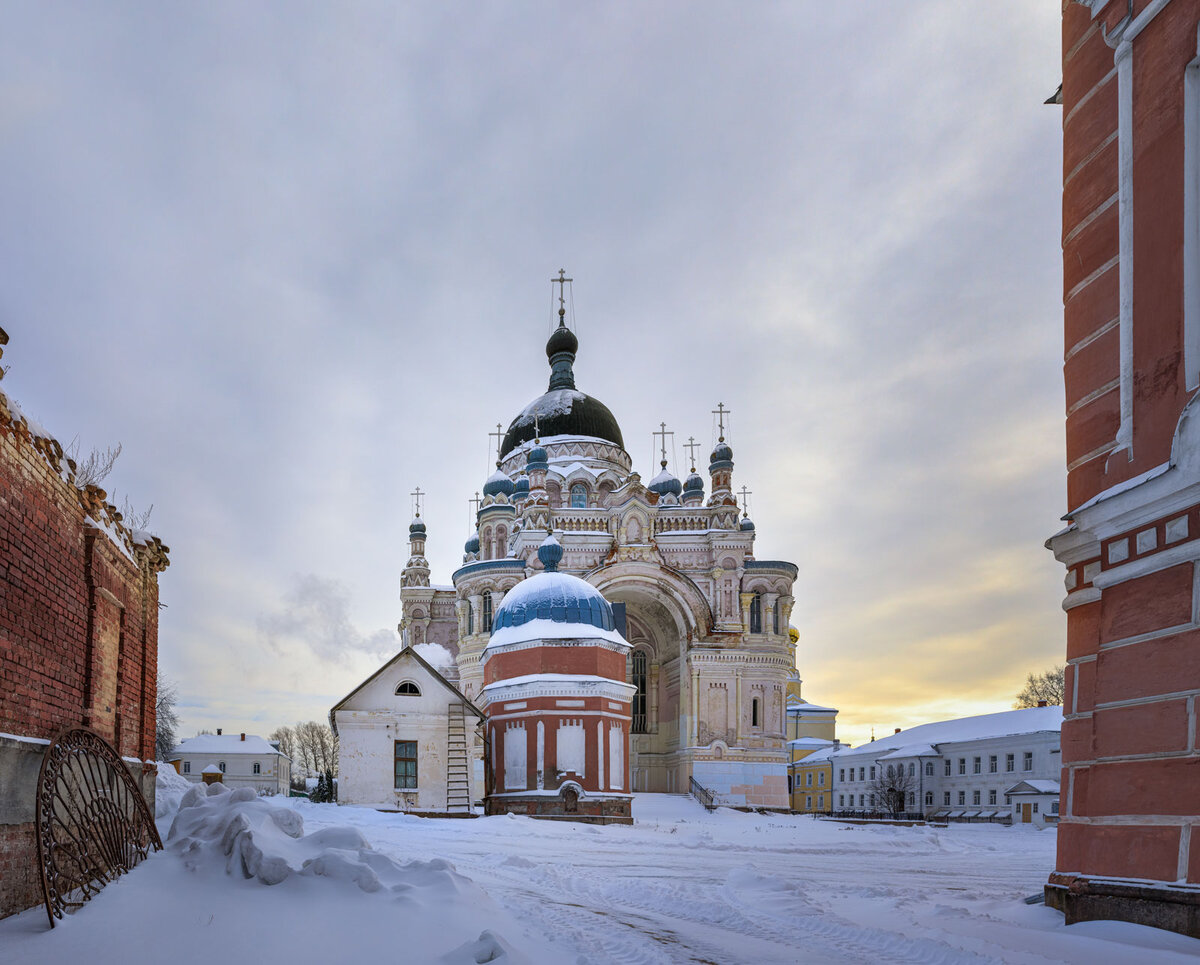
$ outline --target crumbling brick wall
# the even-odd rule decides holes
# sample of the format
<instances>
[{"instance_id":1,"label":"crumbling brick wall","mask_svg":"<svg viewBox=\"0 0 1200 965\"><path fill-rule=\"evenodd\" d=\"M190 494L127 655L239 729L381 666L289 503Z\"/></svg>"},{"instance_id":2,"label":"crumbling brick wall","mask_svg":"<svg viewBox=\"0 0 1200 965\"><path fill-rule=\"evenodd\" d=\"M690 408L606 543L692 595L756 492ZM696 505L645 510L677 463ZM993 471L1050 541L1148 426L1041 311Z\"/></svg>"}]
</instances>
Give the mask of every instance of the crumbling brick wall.
<instances>
[{"instance_id":1,"label":"crumbling brick wall","mask_svg":"<svg viewBox=\"0 0 1200 965\"><path fill-rule=\"evenodd\" d=\"M167 566L167 548L156 537L130 531L101 488L77 485L76 467L59 444L0 390L0 733L13 736L0 738L0 918L41 901L32 824L37 765L46 742L66 727L85 725L102 735L126 758L154 761L158 606L158 574ZM143 782L153 788L153 766L149 764ZM0 354L8 336L0 329Z\"/></svg>"}]
</instances>

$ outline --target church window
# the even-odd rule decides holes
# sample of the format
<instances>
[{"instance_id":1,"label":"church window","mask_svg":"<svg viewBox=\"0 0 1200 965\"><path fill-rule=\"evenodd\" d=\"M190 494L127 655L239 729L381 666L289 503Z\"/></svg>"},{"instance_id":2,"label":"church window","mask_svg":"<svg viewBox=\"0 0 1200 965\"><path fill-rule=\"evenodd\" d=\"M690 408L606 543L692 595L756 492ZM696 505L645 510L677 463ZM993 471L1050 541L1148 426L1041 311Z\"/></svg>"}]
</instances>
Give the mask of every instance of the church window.
<instances>
[{"instance_id":1,"label":"church window","mask_svg":"<svg viewBox=\"0 0 1200 965\"><path fill-rule=\"evenodd\" d=\"M752 598L750 608L750 633L762 633L762 594L755 592Z\"/></svg>"},{"instance_id":2,"label":"church window","mask_svg":"<svg viewBox=\"0 0 1200 965\"><path fill-rule=\"evenodd\" d=\"M759 712L759 702L758 698L754 698L752 701L751 727L760 727Z\"/></svg>"},{"instance_id":3,"label":"church window","mask_svg":"<svg viewBox=\"0 0 1200 965\"><path fill-rule=\"evenodd\" d=\"M570 490L570 508L587 508L587 486L583 483L576 483L571 485Z\"/></svg>"},{"instance_id":4,"label":"church window","mask_svg":"<svg viewBox=\"0 0 1200 965\"><path fill-rule=\"evenodd\" d=\"M491 527L486 527L481 535L481 557L486 560L494 558L492 551L492 531Z\"/></svg>"},{"instance_id":5,"label":"church window","mask_svg":"<svg viewBox=\"0 0 1200 965\"><path fill-rule=\"evenodd\" d=\"M182 765L182 773L190 773L191 769L190 761L184 761Z\"/></svg>"},{"instance_id":6,"label":"church window","mask_svg":"<svg viewBox=\"0 0 1200 965\"><path fill-rule=\"evenodd\" d=\"M780 616L779 612L780 608L778 601L772 611L773 633L777 635L780 633Z\"/></svg>"},{"instance_id":7,"label":"church window","mask_svg":"<svg viewBox=\"0 0 1200 965\"><path fill-rule=\"evenodd\" d=\"M417 742L396 740L394 744L394 788L408 790L417 788Z\"/></svg>"},{"instance_id":8,"label":"church window","mask_svg":"<svg viewBox=\"0 0 1200 965\"><path fill-rule=\"evenodd\" d=\"M508 553L507 544L507 529L502 526L497 528L496 533L496 546L494 556L496 559L506 558Z\"/></svg>"},{"instance_id":9,"label":"church window","mask_svg":"<svg viewBox=\"0 0 1200 965\"><path fill-rule=\"evenodd\" d=\"M490 591L486 591L483 595L483 611L482 618L483 622L482 631L490 633L492 629L493 615L493 608L492 595Z\"/></svg>"},{"instance_id":10,"label":"church window","mask_svg":"<svg viewBox=\"0 0 1200 965\"><path fill-rule=\"evenodd\" d=\"M252 773L256 775L261 774L261 766L260 762L254 762L252 768Z\"/></svg>"},{"instance_id":11,"label":"church window","mask_svg":"<svg viewBox=\"0 0 1200 965\"><path fill-rule=\"evenodd\" d=\"M631 670L632 682L636 689L632 702L632 733L647 733L646 713L647 693L647 664L645 651L635 650L632 655L632 663Z\"/></svg>"},{"instance_id":12,"label":"church window","mask_svg":"<svg viewBox=\"0 0 1200 965\"><path fill-rule=\"evenodd\" d=\"M397 686L395 693L401 696L420 696L420 691L418 686L412 681L404 681Z\"/></svg>"},{"instance_id":13,"label":"church window","mask_svg":"<svg viewBox=\"0 0 1200 965\"><path fill-rule=\"evenodd\" d=\"M468 601L467 608L467 635L474 635L474 608Z\"/></svg>"}]
</instances>

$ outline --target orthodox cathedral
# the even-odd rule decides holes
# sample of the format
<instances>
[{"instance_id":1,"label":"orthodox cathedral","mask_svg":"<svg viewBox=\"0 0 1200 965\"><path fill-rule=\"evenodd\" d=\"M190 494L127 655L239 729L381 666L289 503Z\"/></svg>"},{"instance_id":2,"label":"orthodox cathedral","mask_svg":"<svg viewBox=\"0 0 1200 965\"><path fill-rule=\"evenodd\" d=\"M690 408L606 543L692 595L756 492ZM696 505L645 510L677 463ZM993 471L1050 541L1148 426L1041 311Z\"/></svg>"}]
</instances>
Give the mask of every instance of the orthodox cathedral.
<instances>
[{"instance_id":1,"label":"orthodox cathedral","mask_svg":"<svg viewBox=\"0 0 1200 965\"><path fill-rule=\"evenodd\" d=\"M786 712L788 695L799 696L794 641L788 631L797 567L789 562L754 558L755 528L733 494L734 452L724 436L725 406L718 406L719 439L709 458L707 483L694 466L683 481L668 471L664 448L660 471L646 484L634 469L619 425L607 406L576 388L577 337L567 326L560 296L559 323L545 346L551 372L547 389L516 415L499 441L496 470L484 483L472 532L450 586L432 586L425 554L426 528L418 512L410 527L411 554L401 574L402 632L405 649L435 642L453 655L455 665L439 669L449 687L488 717L476 746L470 782L474 798L487 795L489 812L506 808L505 798L535 801L557 795L569 784L568 811L578 798L598 802L620 820L632 791L687 792L696 783L726 804L788 808ZM336 724L368 719L345 701L336 708Z\"/></svg>"}]
</instances>

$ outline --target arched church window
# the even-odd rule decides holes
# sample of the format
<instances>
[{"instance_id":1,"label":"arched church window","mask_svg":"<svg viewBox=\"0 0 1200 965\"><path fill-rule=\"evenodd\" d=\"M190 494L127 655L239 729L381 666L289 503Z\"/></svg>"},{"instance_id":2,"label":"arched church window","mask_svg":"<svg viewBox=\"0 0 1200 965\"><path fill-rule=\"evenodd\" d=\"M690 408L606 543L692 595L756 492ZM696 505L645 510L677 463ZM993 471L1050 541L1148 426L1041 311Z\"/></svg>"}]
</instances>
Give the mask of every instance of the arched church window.
<instances>
[{"instance_id":1,"label":"arched church window","mask_svg":"<svg viewBox=\"0 0 1200 965\"><path fill-rule=\"evenodd\" d=\"M467 635L473 635L474 631L474 612L473 607L468 600L467 607Z\"/></svg>"},{"instance_id":2,"label":"arched church window","mask_svg":"<svg viewBox=\"0 0 1200 965\"><path fill-rule=\"evenodd\" d=\"M751 727L760 727L760 704L758 698L754 698L752 702Z\"/></svg>"},{"instance_id":3,"label":"arched church window","mask_svg":"<svg viewBox=\"0 0 1200 965\"><path fill-rule=\"evenodd\" d=\"M751 601L750 612L750 633L762 633L762 593L755 592Z\"/></svg>"},{"instance_id":4,"label":"arched church window","mask_svg":"<svg viewBox=\"0 0 1200 965\"><path fill-rule=\"evenodd\" d=\"M418 686L412 681L404 681L397 686L395 693L400 696L420 696L420 691Z\"/></svg>"},{"instance_id":5,"label":"arched church window","mask_svg":"<svg viewBox=\"0 0 1200 965\"><path fill-rule=\"evenodd\" d=\"M484 560L494 558L492 551L492 531L491 527L486 527L481 535L481 555Z\"/></svg>"},{"instance_id":6,"label":"arched church window","mask_svg":"<svg viewBox=\"0 0 1200 965\"><path fill-rule=\"evenodd\" d=\"M645 651L635 650L632 655L631 683L637 688L632 700L632 733L647 733L646 707L647 703L647 663Z\"/></svg>"},{"instance_id":7,"label":"arched church window","mask_svg":"<svg viewBox=\"0 0 1200 965\"><path fill-rule=\"evenodd\" d=\"M497 528L496 535L496 546L494 558L501 559L507 557L507 529L502 526Z\"/></svg>"},{"instance_id":8,"label":"arched church window","mask_svg":"<svg viewBox=\"0 0 1200 965\"><path fill-rule=\"evenodd\" d=\"M570 488L570 508L587 508L587 488L584 483L576 482Z\"/></svg>"},{"instance_id":9,"label":"arched church window","mask_svg":"<svg viewBox=\"0 0 1200 965\"><path fill-rule=\"evenodd\" d=\"M486 591L483 595L482 601L483 605L482 622L482 631L490 633L492 629L493 617L493 606L492 595L490 591Z\"/></svg>"},{"instance_id":10,"label":"arched church window","mask_svg":"<svg viewBox=\"0 0 1200 965\"><path fill-rule=\"evenodd\" d=\"M780 605L777 599L775 606L773 608L773 633L777 635L780 633Z\"/></svg>"}]
</instances>

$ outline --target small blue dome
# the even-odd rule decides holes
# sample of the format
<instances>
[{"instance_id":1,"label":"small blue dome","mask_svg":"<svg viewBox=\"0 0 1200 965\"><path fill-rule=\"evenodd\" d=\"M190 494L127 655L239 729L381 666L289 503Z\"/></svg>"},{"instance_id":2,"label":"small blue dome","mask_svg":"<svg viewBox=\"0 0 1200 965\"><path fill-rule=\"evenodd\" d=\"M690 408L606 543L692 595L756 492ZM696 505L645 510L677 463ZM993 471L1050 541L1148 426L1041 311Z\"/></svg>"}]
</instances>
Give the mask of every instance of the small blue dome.
<instances>
[{"instance_id":1,"label":"small blue dome","mask_svg":"<svg viewBox=\"0 0 1200 965\"><path fill-rule=\"evenodd\" d=\"M694 471L687 477L683 485L683 490L685 494L697 493L702 495L704 490L704 479Z\"/></svg>"},{"instance_id":2,"label":"small blue dome","mask_svg":"<svg viewBox=\"0 0 1200 965\"><path fill-rule=\"evenodd\" d=\"M478 553L480 549L480 541L477 534L471 536L466 542L464 546L464 553Z\"/></svg>"},{"instance_id":3,"label":"small blue dome","mask_svg":"<svg viewBox=\"0 0 1200 965\"><path fill-rule=\"evenodd\" d=\"M517 480L514 486L513 496L517 498L522 498L528 495L530 490L529 480L526 475L522 475Z\"/></svg>"},{"instance_id":4,"label":"small blue dome","mask_svg":"<svg viewBox=\"0 0 1200 965\"><path fill-rule=\"evenodd\" d=\"M744 517L741 521L739 527L740 531L754 531L755 529L754 523L747 517Z\"/></svg>"},{"instance_id":5,"label":"small blue dome","mask_svg":"<svg viewBox=\"0 0 1200 965\"><path fill-rule=\"evenodd\" d=\"M592 627L607 631L615 630L611 606L595 588L580 578L565 573L546 571L524 580L506 595L494 614L492 633L507 627L518 627L534 620L550 620L557 623L582 625L580 636L588 635L584 627Z\"/></svg>"},{"instance_id":6,"label":"small blue dome","mask_svg":"<svg viewBox=\"0 0 1200 965\"><path fill-rule=\"evenodd\" d=\"M679 497L682 491L682 483L664 465L661 471L648 485L648 489L662 496L669 492Z\"/></svg>"},{"instance_id":7,"label":"small blue dome","mask_svg":"<svg viewBox=\"0 0 1200 965\"><path fill-rule=\"evenodd\" d=\"M712 452L710 458L710 470L717 468L729 468L733 465L732 460L733 454L731 448L722 438Z\"/></svg>"},{"instance_id":8,"label":"small blue dome","mask_svg":"<svg viewBox=\"0 0 1200 965\"><path fill-rule=\"evenodd\" d=\"M564 554L561 546L550 532L539 546L537 554L544 567L546 572L557 572L557 565Z\"/></svg>"},{"instance_id":9,"label":"small blue dome","mask_svg":"<svg viewBox=\"0 0 1200 965\"><path fill-rule=\"evenodd\" d=\"M411 521L409 529L410 535L424 535L426 532L426 526L419 516L417 516Z\"/></svg>"},{"instance_id":10,"label":"small blue dome","mask_svg":"<svg viewBox=\"0 0 1200 965\"><path fill-rule=\"evenodd\" d=\"M541 469L544 470L548 468L548 453L539 443L529 450L527 461L527 470Z\"/></svg>"},{"instance_id":11,"label":"small blue dome","mask_svg":"<svg viewBox=\"0 0 1200 965\"><path fill-rule=\"evenodd\" d=\"M483 492L485 496L494 496L502 492L505 496L511 496L514 490L514 485L512 481L501 469L498 468L488 479L483 486Z\"/></svg>"}]
</instances>

